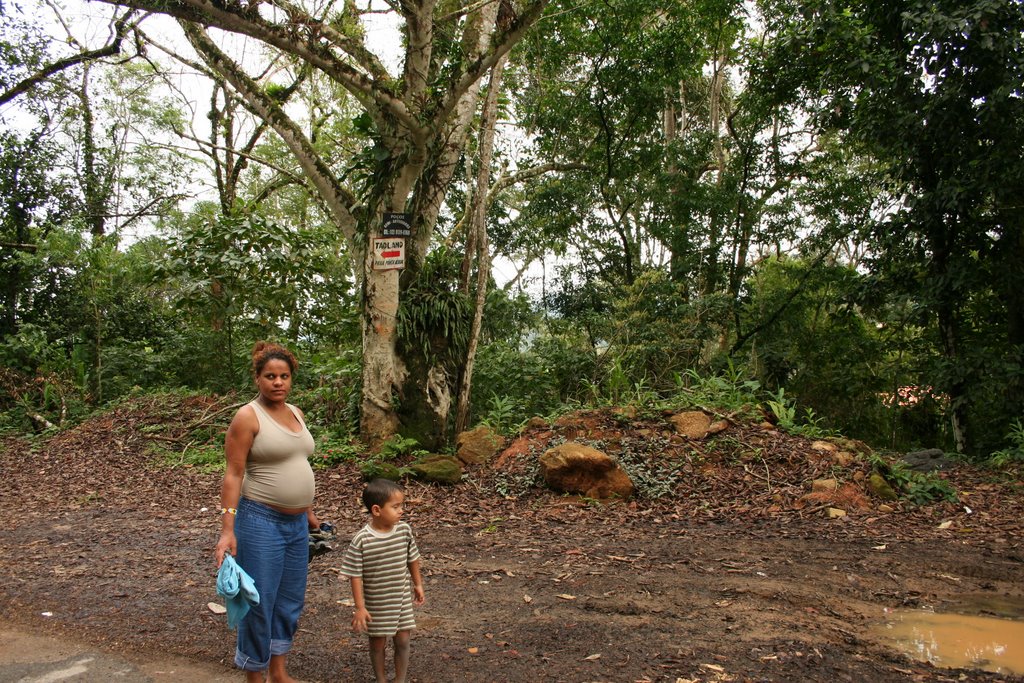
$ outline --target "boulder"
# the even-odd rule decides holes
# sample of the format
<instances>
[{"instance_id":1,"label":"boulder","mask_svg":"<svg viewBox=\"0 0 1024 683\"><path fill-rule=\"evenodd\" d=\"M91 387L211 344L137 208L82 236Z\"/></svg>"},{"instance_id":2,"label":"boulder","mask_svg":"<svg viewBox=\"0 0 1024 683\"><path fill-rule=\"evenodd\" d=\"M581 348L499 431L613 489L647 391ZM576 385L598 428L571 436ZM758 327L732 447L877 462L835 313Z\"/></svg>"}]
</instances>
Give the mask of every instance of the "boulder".
<instances>
[{"instance_id":1,"label":"boulder","mask_svg":"<svg viewBox=\"0 0 1024 683\"><path fill-rule=\"evenodd\" d=\"M898 495L892 487L879 472L874 472L869 476L868 485L872 493L883 500L894 501L898 499Z\"/></svg>"},{"instance_id":2,"label":"boulder","mask_svg":"<svg viewBox=\"0 0 1024 683\"><path fill-rule=\"evenodd\" d=\"M470 465L486 464L496 455L503 445L503 439L488 426L482 425L470 431L460 433L456 439L456 456L463 464Z\"/></svg>"},{"instance_id":3,"label":"boulder","mask_svg":"<svg viewBox=\"0 0 1024 683\"><path fill-rule=\"evenodd\" d=\"M705 438L707 436L712 423L711 417L702 411L689 411L673 415L669 420L674 426L677 432L681 435L688 438L697 440Z\"/></svg>"},{"instance_id":4,"label":"boulder","mask_svg":"<svg viewBox=\"0 0 1024 683\"><path fill-rule=\"evenodd\" d=\"M539 461L541 472L548 486L554 490L569 493L582 494L595 499L608 499L612 498L627 499L634 493L634 486L629 477L613 458L598 450L575 442L568 442L544 452Z\"/></svg>"},{"instance_id":5,"label":"boulder","mask_svg":"<svg viewBox=\"0 0 1024 683\"><path fill-rule=\"evenodd\" d=\"M451 485L461 482L463 470L459 461L456 457L441 455L428 455L410 464L409 469L417 479L428 482Z\"/></svg>"},{"instance_id":6,"label":"boulder","mask_svg":"<svg viewBox=\"0 0 1024 683\"><path fill-rule=\"evenodd\" d=\"M952 461L947 458L943 450L935 448L906 453L902 458L909 469L919 472L929 472L947 469L952 465Z\"/></svg>"},{"instance_id":7,"label":"boulder","mask_svg":"<svg viewBox=\"0 0 1024 683\"><path fill-rule=\"evenodd\" d=\"M715 435L725 431L729 428L730 424L728 420L723 419L715 422L710 425L707 431L707 436Z\"/></svg>"}]
</instances>

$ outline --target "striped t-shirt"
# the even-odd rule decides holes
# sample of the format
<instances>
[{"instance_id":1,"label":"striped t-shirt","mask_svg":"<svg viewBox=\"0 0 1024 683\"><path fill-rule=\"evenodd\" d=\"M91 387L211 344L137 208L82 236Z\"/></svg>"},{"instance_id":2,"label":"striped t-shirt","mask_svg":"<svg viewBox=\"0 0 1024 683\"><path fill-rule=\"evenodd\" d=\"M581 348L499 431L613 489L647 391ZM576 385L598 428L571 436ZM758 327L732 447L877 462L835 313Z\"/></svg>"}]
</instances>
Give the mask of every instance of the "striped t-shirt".
<instances>
[{"instance_id":1,"label":"striped t-shirt","mask_svg":"<svg viewBox=\"0 0 1024 683\"><path fill-rule=\"evenodd\" d=\"M340 573L344 576L362 579L365 605L371 616L368 631L370 636L392 636L398 631L415 628L412 606L412 595L408 565L420 557L411 528L406 522L399 522L390 532L384 533L375 530L368 523L354 536L344 556Z\"/></svg>"}]
</instances>

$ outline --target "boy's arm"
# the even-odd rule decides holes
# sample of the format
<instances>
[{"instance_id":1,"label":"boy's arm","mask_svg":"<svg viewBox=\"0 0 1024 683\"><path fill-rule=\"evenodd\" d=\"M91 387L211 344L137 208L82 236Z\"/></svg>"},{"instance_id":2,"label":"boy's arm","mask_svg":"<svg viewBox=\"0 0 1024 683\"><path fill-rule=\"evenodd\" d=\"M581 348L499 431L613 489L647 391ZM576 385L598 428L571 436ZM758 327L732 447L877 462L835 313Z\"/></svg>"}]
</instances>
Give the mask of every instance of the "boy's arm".
<instances>
[{"instance_id":1,"label":"boy's arm","mask_svg":"<svg viewBox=\"0 0 1024 683\"><path fill-rule=\"evenodd\" d=\"M408 567L412 578L412 586L414 594L414 604L418 606L425 602L425 598L420 568L420 561L417 559L409 563Z\"/></svg>"},{"instance_id":2,"label":"boy's arm","mask_svg":"<svg viewBox=\"0 0 1024 683\"><path fill-rule=\"evenodd\" d=\"M353 630L357 632L368 630L368 625L372 620L370 615L365 606L363 587L363 580L359 577L350 577L351 586L355 608L352 623Z\"/></svg>"}]
</instances>

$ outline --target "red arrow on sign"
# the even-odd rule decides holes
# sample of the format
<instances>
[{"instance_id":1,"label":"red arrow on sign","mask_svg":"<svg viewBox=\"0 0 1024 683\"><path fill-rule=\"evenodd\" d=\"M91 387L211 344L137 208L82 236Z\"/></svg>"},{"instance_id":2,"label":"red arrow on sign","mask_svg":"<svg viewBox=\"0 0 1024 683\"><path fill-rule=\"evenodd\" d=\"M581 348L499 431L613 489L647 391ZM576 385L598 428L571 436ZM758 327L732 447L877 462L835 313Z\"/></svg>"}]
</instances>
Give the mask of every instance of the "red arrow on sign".
<instances>
[{"instance_id":1,"label":"red arrow on sign","mask_svg":"<svg viewBox=\"0 0 1024 683\"><path fill-rule=\"evenodd\" d=\"M401 251L385 251L381 252L381 257L384 258L398 257L401 255Z\"/></svg>"}]
</instances>

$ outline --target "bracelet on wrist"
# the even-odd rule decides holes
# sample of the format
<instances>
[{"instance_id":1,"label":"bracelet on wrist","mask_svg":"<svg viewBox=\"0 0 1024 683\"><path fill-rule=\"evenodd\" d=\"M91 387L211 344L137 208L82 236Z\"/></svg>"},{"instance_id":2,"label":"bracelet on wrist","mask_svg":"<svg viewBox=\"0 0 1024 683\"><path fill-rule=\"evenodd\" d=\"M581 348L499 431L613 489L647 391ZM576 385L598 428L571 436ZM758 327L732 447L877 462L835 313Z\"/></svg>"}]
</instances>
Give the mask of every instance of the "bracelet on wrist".
<instances>
[{"instance_id":1,"label":"bracelet on wrist","mask_svg":"<svg viewBox=\"0 0 1024 683\"><path fill-rule=\"evenodd\" d=\"M237 512L236 508L223 508L222 506L221 511L221 515L228 513L229 513L236 516Z\"/></svg>"}]
</instances>

